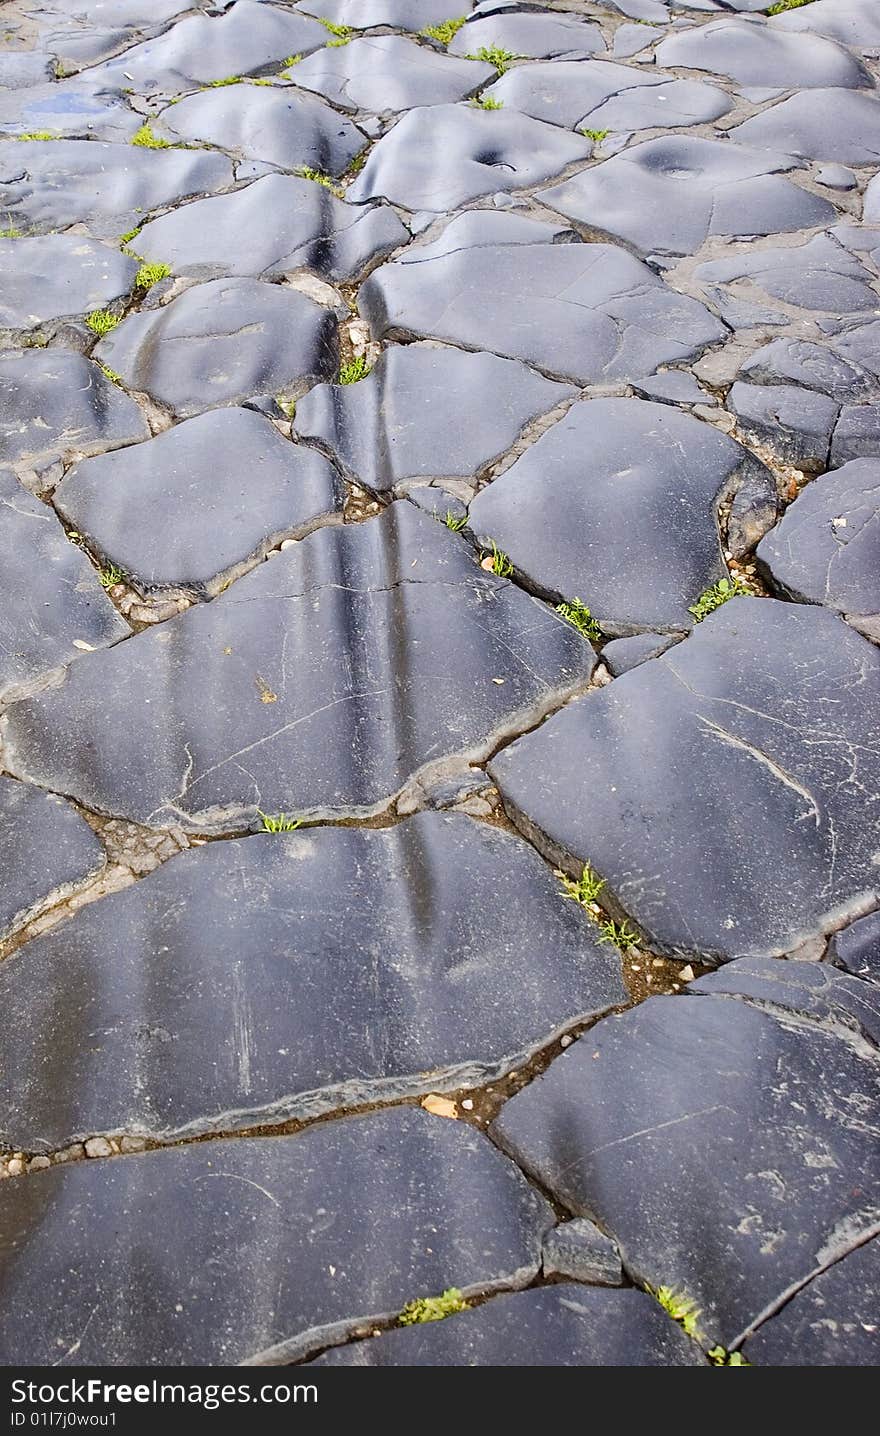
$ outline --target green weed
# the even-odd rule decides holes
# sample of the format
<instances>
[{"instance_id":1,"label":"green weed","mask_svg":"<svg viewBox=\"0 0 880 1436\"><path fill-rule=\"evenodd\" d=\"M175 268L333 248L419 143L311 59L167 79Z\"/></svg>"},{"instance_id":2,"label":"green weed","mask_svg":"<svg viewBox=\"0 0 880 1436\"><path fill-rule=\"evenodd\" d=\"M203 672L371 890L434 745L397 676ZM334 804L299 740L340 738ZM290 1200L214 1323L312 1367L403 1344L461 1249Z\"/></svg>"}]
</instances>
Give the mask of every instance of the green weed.
<instances>
[{"instance_id":1,"label":"green weed","mask_svg":"<svg viewBox=\"0 0 880 1436\"><path fill-rule=\"evenodd\" d=\"M425 27L418 33L424 37L433 39L447 47L459 30L465 24L466 16L447 20L434 25Z\"/></svg>"},{"instance_id":2,"label":"green weed","mask_svg":"<svg viewBox=\"0 0 880 1436\"><path fill-rule=\"evenodd\" d=\"M497 46L493 45L486 47L482 47L476 52L467 54L465 58L490 64L494 66L499 76L505 74L513 60L524 58L515 53L507 51Z\"/></svg>"},{"instance_id":3,"label":"green weed","mask_svg":"<svg viewBox=\"0 0 880 1436\"><path fill-rule=\"evenodd\" d=\"M104 589L109 589L117 585L126 581L127 575L120 568L115 565L111 564L99 571L99 582Z\"/></svg>"},{"instance_id":4,"label":"green weed","mask_svg":"<svg viewBox=\"0 0 880 1436\"><path fill-rule=\"evenodd\" d=\"M442 1320L454 1314L470 1309L468 1303L463 1299L459 1290L455 1288L449 1288L439 1296L418 1298L408 1303L403 1309L399 1318L399 1325L405 1326Z\"/></svg>"},{"instance_id":5,"label":"green weed","mask_svg":"<svg viewBox=\"0 0 880 1436\"><path fill-rule=\"evenodd\" d=\"M608 130L600 130L584 128L579 132L584 136L597 144L599 144L606 139L611 132Z\"/></svg>"},{"instance_id":6,"label":"green weed","mask_svg":"<svg viewBox=\"0 0 880 1436\"><path fill-rule=\"evenodd\" d=\"M120 323L120 317L107 310L97 310L88 314L85 320L87 327L101 338L113 330Z\"/></svg>"},{"instance_id":7,"label":"green weed","mask_svg":"<svg viewBox=\"0 0 880 1436\"><path fill-rule=\"evenodd\" d=\"M639 935L630 926L626 920L619 922L612 919L605 919L599 926L599 944L611 943L623 952L639 943Z\"/></svg>"},{"instance_id":8,"label":"green weed","mask_svg":"<svg viewBox=\"0 0 880 1436\"><path fill-rule=\"evenodd\" d=\"M443 522L448 529L453 532L459 532L467 526L468 518L467 514L460 515L456 515L451 509L447 509Z\"/></svg>"},{"instance_id":9,"label":"green weed","mask_svg":"<svg viewBox=\"0 0 880 1436\"><path fill-rule=\"evenodd\" d=\"M145 262L140 266L135 279L135 289L145 292L158 282L171 276L171 266L166 263L155 263Z\"/></svg>"},{"instance_id":10,"label":"green weed","mask_svg":"<svg viewBox=\"0 0 880 1436\"><path fill-rule=\"evenodd\" d=\"M490 541L491 552L485 551L481 553L481 565L502 578L510 577L513 573L513 567L507 555L498 548L494 541Z\"/></svg>"},{"instance_id":11,"label":"green weed","mask_svg":"<svg viewBox=\"0 0 880 1436\"><path fill-rule=\"evenodd\" d=\"M104 364L99 364L100 369L107 380L120 387L124 386L120 375Z\"/></svg>"},{"instance_id":12,"label":"green weed","mask_svg":"<svg viewBox=\"0 0 880 1436\"><path fill-rule=\"evenodd\" d=\"M472 106L478 107L484 110L500 110L503 106L503 101L501 101L489 96L480 96L474 98L471 102Z\"/></svg>"},{"instance_id":13,"label":"green weed","mask_svg":"<svg viewBox=\"0 0 880 1436\"><path fill-rule=\"evenodd\" d=\"M648 1287L648 1291L658 1302L673 1320L677 1322L689 1336L696 1340L700 1339L698 1320L701 1313L694 1300L668 1286L661 1286L657 1288Z\"/></svg>"},{"instance_id":14,"label":"green weed","mask_svg":"<svg viewBox=\"0 0 880 1436\"><path fill-rule=\"evenodd\" d=\"M795 9L807 4L812 3L812 0L777 0L777 3L773 4L766 13L770 16L790 10Z\"/></svg>"},{"instance_id":15,"label":"green weed","mask_svg":"<svg viewBox=\"0 0 880 1436\"><path fill-rule=\"evenodd\" d=\"M595 903L599 895L606 885L605 880L598 877L588 863L583 869L580 879L576 880L572 879L562 872L557 874L564 890L562 896L575 901L585 908L589 908L591 903Z\"/></svg>"},{"instance_id":16,"label":"green weed","mask_svg":"<svg viewBox=\"0 0 880 1436\"><path fill-rule=\"evenodd\" d=\"M300 166L294 172L297 176L321 185L339 198L343 197L341 190L329 176L308 166Z\"/></svg>"},{"instance_id":17,"label":"green weed","mask_svg":"<svg viewBox=\"0 0 880 1436\"><path fill-rule=\"evenodd\" d=\"M140 128L131 138L130 143L135 146L153 149L159 149L171 147L169 142L155 135L149 123L145 123Z\"/></svg>"},{"instance_id":18,"label":"green weed","mask_svg":"<svg viewBox=\"0 0 880 1436\"><path fill-rule=\"evenodd\" d=\"M749 594L749 590L743 580L737 576L732 579L724 578L703 592L693 605L689 606L688 610L694 617L697 623L701 622L710 614L725 603L736 596Z\"/></svg>"},{"instance_id":19,"label":"green weed","mask_svg":"<svg viewBox=\"0 0 880 1436\"><path fill-rule=\"evenodd\" d=\"M265 814L261 810L257 810L262 822L263 831L272 833L289 832L294 831L300 827L303 819L289 819L285 813L274 815Z\"/></svg>"},{"instance_id":20,"label":"green weed","mask_svg":"<svg viewBox=\"0 0 880 1436\"><path fill-rule=\"evenodd\" d=\"M729 1352L719 1345L717 1345L708 1351L707 1355L711 1364L717 1366L743 1367L752 1365L740 1352Z\"/></svg>"},{"instance_id":21,"label":"green weed","mask_svg":"<svg viewBox=\"0 0 880 1436\"><path fill-rule=\"evenodd\" d=\"M562 618L573 626L585 639L595 642L600 641L602 636L600 628L591 614L591 610L584 604L581 599L576 597L572 602L563 602L557 605L555 610Z\"/></svg>"},{"instance_id":22,"label":"green weed","mask_svg":"<svg viewBox=\"0 0 880 1436\"><path fill-rule=\"evenodd\" d=\"M365 355L361 355L340 366L338 377L336 382L341 385L348 385L358 382L366 377L371 371L371 367L368 363Z\"/></svg>"},{"instance_id":23,"label":"green weed","mask_svg":"<svg viewBox=\"0 0 880 1436\"><path fill-rule=\"evenodd\" d=\"M37 141L52 141L61 138L57 133L49 131L36 131L18 134L10 137L20 142Z\"/></svg>"},{"instance_id":24,"label":"green weed","mask_svg":"<svg viewBox=\"0 0 880 1436\"><path fill-rule=\"evenodd\" d=\"M352 28L332 22L322 17L315 16L310 18L315 18L335 38L327 42L329 47L338 47L347 44L353 37L355 33Z\"/></svg>"}]
</instances>

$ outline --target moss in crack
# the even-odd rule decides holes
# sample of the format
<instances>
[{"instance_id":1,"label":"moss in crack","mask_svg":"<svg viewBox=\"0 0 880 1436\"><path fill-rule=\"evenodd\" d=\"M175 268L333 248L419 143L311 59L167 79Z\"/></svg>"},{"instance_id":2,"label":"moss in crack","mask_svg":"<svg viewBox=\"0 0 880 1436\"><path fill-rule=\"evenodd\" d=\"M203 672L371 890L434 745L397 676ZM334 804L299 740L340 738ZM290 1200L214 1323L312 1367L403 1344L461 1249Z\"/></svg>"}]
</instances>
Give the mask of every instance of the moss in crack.
<instances>
[{"instance_id":1,"label":"moss in crack","mask_svg":"<svg viewBox=\"0 0 880 1436\"><path fill-rule=\"evenodd\" d=\"M399 1318L399 1325L405 1326L442 1320L450 1316L471 1309L457 1288L448 1288L440 1296L418 1298L411 1301L403 1308Z\"/></svg>"},{"instance_id":2,"label":"moss in crack","mask_svg":"<svg viewBox=\"0 0 880 1436\"><path fill-rule=\"evenodd\" d=\"M307 166L300 166L293 173L299 177L317 183L328 190L338 198L342 198L342 191L332 179L324 173Z\"/></svg>"},{"instance_id":3,"label":"moss in crack","mask_svg":"<svg viewBox=\"0 0 880 1436\"><path fill-rule=\"evenodd\" d=\"M258 814L262 823L262 831L271 833L290 832L297 830L302 825L302 819L290 819L285 813L275 814L267 814L258 809Z\"/></svg>"},{"instance_id":4,"label":"moss in crack","mask_svg":"<svg viewBox=\"0 0 880 1436\"><path fill-rule=\"evenodd\" d=\"M743 1367L753 1365L739 1351L729 1352L719 1345L717 1345L706 1352L710 1365L717 1366Z\"/></svg>"},{"instance_id":5,"label":"moss in crack","mask_svg":"<svg viewBox=\"0 0 880 1436\"><path fill-rule=\"evenodd\" d=\"M10 224L5 227L0 229L0 238L7 239L15 239L23 237L23 231L18 230L14 225Z\"/></svg>"},{"instance_id":6,"label":"moss in crack","mask_svg":"<svg viewBox=\"0 0 880 1436\"><path fill-rule=\"evenodd\" d=\"M104 377L110 382L119 387L123 387L123 381L120 375L102 362L99 366Z\"/></svg>"},{"instance_id":7,"label":"moss in crack","mask_svg":"<svg viewBox=\"0 0 880 1436\"><path fill-rule=\"evenodd\" d=\"M104 589L109 589L119 584L125 583L127 579L126 573L115 564L110 564L99 570L99 582Z\"/></svg>"},{"instance_id":8,"label":"moss in crack","mask_svg":"<svg viewBox=\"0 0 880 1436\"><path fill-rule=\"evenodd\" d=\"M171 147L170 143L154 133L149 123L145 122L131 138L130 143L135 146L151 149L162 149Z\"/></svg>"},{"instance_id":9,"label":"moss in crack","mask_svg":"<svg viewBox=\"0 0 880 1436\"><path fill-rule=\"evenodd\" d=\"M444 21L437 24L424 27L419 33L422 37L432 39L447 47L466 21L466 15Z\"/></svg>"},{"instance_id":10,"label":"moss in crack","mask_svg":"<svg viewBox=\"0 0 880 1436\"><path fill-rule=\"evenodd\" d=\"M121 236L118 241L121 247L125 247L131 243L139 234L142 226L138 225L133 228Z\"/></svg>"},{"instance_id":11,"label":"moss in crack","mask_svg":"<svg viewBox=\"0 0 880 1436\"><path fill-rule=\"evenodd\" d=\"M57 133L49 131L32 131L17 134L11 137L20 142L53 141L63 137Z\"/></svg>"},{"instance_id":12,"label":"moss in crack","mask_svg":"<svg viewBox=\"0 0 880 1436\"><path fill-rule=\"evenodd\" d=\"M86 326L100 338L111 332L120 323L120 317L107 310L96 310L88 314L85 319Z\"/></svg>"},{"instance_id":13,"label":"moss in crack","mask_svg":"<svg viewBox=\"0 0 880 1436\"><path fill-rule=\"evenodd\" d=\"M812 0L779 0L768 9L766 13L771 16L801 7L808 4L812 3Z\"/></svg>"},{"instance_id":14,"label":"moss in crack","mask_svg":"<svg viewBox=\"0 0 880 1436\"><path fill-rule=\"evenodd\" d=\"M328 47L340 47L350 42L355 33L351 27L335 23L325 18L318 16L312 16L317 20L334 38L327 42Z\"/></svg>"},{"instance_id":15,"label":"moss in crack","mask_svg":"<svg viewBox=\"0 0 880 1436\"><path fill-rule=\"evenodd\" d=\"M371 371L371 367L368 363L365 355L360 355L341 365L339 371L338 377L336 382L340 385L348 385L356 383L365 378Z\"/></svg>"},{"instance_id":16,"label":"moss in crack","mask_svg":"<svg viewBox=\"0 0 880 1436\"><path fill-rule=\"evenodd\" d=\"M474 98L471 102L472 106L480 108L484 110L500 110L503 106L503 101L501 101L489 96L480 96Z\"/></svg>"},{"instance_id":17,"label":"moss in crack","mask_svg":"<svg viewBox=\"0 0 880 1436\"><path fill-rule=\"evenodd\" d=\"M140 267L135 278L135 287L138 291L145 292L162 280L171 276L171 266L166 263L144 262Z\"/></svg>"}]
</instances>

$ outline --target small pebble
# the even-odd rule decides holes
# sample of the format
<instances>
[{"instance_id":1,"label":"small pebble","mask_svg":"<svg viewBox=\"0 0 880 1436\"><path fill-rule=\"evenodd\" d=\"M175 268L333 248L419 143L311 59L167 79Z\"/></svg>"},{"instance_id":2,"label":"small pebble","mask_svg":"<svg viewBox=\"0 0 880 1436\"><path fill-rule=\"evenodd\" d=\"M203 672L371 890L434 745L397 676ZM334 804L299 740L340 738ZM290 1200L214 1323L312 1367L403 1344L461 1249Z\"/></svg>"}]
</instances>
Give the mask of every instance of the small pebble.
<instances>
[{"instance_id":1,"label":"small pebble","mask_svg":"<svg viewBox=\"0 0 880 1436\"><path fill-rule=\"evenodd\" d=\"M568 1035L564 1035L560 1040L560 1046L564 1049L571 1045L574 1039Z\"/></svg>"},{"instance_id":2,"label":"small pebble","mask_svg":"<svg viewBox=\"0 0 880 1436\"><path fill-rule=\"evenodd\" d=\"M113 1154L113 1149L109 1141L103 1137L95 1137L86 1141L85 1146L85 1152L87 1157L92 1158L107 1157Z\"/></svg>"},{"instance_id":3,"label":"small pebble","mask_svg":"<svg viewBox=\"0 0 880 1436\"><path fill-rule=\"evenodd\" d=\"M23 1160L19 1158L13 1158L8 1162L7 1169L9 1176L16 1176L22 1174L25 1169L25 1164Z\"/></svg>"},{"instance_id":4,"label":"small pebble","mask_svg":"<svg viewBox=\"0 0 880 1436\"><path fill-rule=\"evenodd\" d=\"M468 1111L472 1111L474 1107L474 1103L473 1100L468 1098L469 1099L463 1099L461 1105L463 1109Z\"/></svg>"},{"instance_id":5,"label":"small pebble","mask_svg":"<svg viewBox=\"0 0 880 1436\"><path fill-rule=\"evenodd\" d=\"M50 1167L51 1163L50 1158L44 1155L37 1155L31 1159L28 1165L28 1171L40 1170Z\"/></svg>"},{"instance_id":6,"label":"small pebble","mask_svg":"<svg viewBox=\"0 0 880 1436\"><path fill-rule=\"evenodd\" d=\"M690 964L688 964L679 970L679 976L681 981L687 983L693 980L695 975L693 968Z\"/></svg>"}]
</instances>

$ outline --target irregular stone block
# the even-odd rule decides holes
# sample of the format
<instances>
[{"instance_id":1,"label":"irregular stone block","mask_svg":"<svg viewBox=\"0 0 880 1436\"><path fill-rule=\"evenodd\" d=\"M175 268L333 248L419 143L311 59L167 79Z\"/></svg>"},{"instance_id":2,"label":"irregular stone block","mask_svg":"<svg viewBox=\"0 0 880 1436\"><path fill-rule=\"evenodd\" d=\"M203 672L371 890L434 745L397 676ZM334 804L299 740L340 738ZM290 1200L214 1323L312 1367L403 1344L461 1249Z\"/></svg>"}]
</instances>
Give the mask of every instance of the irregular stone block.
<instances>
[{"instance_id":1,"label":"irregular stone block","mask_svg":"<svg viewBox=\"0 0 880 1436\"><path fill-rule=\"evenodd\" d=\"M65 477L53 496L57 510L73 529L87 537L92 548L123 571L140 591L185 590L197 597L213 597L285 537L302 537L322 520L340 511L345 492L334 468L319 453L286 441L268 420L251 411L235 408L210 411L176 426L147 443L83 462Z\"/></svg>"},{"instance_id":2,"label":"irregular stone block","mask_svg":"<svg viewBox=\"0 0 880 1436\"><path fill-rule=\"evenodd\" d=\"M808 1019L849 1038L859 1050L872 1044L875 1049L880 1045L880 995L873 986L837 970L828 963L811 961L781 961L766 958L740 960L698 979L689 986L689 992L739 997L762 1008Z\"/></svg>"},{"instance_id":3,"label":"irregular stone block","mask_svg":"<svg viewBox=\"0 0 880 1436\"><path fill-rule=\"evenodd\" d=\"M623 1276L619 1254L613 1242L592 1222L584 1218L563 1222L545 1235L542 1254L544 1274L568 1277L578 1281L614 1286L622 1284Z\"/></svg>"},{"instance_id":4,"label":"irregular stone block","mask_svg":"<svg viewBox=\"0 0 880 1436\"><path fill-rule=\"evenodd\" d=\"M661 73L656 74L604 61L595 62L578 60L535 64L511 69L485 92L506 106L546 122L570 128L581 126L619 131L709 123L729 111L732 102L724 91L696 80L683 80Z\"/></svg>"},{"instance_id":5,"label":"irregular stone block","mask_svg":"<svg viewBox=\"0 0 880 1436\"><path fill-rule=\"evenodd\" d=\"M880 1327L877 1321L877 1294L880 1287L880 1240L875 1239L854 1250L811 1281L779 1312L764 1324L745 1344L745 1356L755 1364L775 1366L858 1366L875 1367L880 1361Z\"/></svg>"},{"instance_id":6,"label":"irregular stone block","mask_svg":"<svg viewBox=\"0 0 880 1436\"><path fill-rule=\"evenodd\" d=\"M744 121L731 132L734 138L748 144L814 159L859 165L876 164L880 155L880 102L874 96L837 88L820 88L796 94L776 105Z\"/></svg>"},{"instance_id":7,"label":"irregular stone block","mask_svg":"<svg viewBox=\"0 0 880 1436\"><path fill-rule=\"evenodd\" d=\"M178 208L146 225L137 238L138 252L148 259L170 264L175 274L207 278L238 275L271 280L308 267L330 281L354 280L370 262L407 242L409 233L389 206L355 207L340 202L321 185L308 180L274 174L265 176L244 188Z\"/></svg>"},{"instance_id":8,"label":"irregular stone block","mask_svg":"<svg viewBox=\"0 0 880 1436\"><path fill-rule=\"evenodd\" d=\"M119 89L77 79L55 82L0 94L0 135L50 132L57 139L75 137L102 140L129 140L144 120L130 108Z\"/></svg>"},{"instance_id":9,"label":"irregular stone block","mask_svg":"<svg viewBox=\"0 0 880 1436\"><path fill-rule=\"evenodd\" d=\"M93 455L115 447L149 438L150 430L137 405L82 355L54 347L0 352L0 465L13 467L23 483L38 491L53 481L52 466L72 462L75 457Z\"/></svg>"},{"instance_id":10,"label":"irregular stone block","mask_svg":"<svg viewBox=\"0 0 880 1436\"><path fill-rule=\"evenodd\" d=\"M569 135L513 111L488 111L475 107L448 104L410 109L373 149L361 174L346 192L352 202L384 198L411 211L446 212L485 195L531 186L562 171L568 164L590 157L590 144L579 136Z\"/></svg>"},{"instance_id":11,"label":"irregular stone block","mask_svg":"<svg viewBox=\"0 0 880 1436\"><path fill-rule=\"evenodd\" d=\"M452 58L397 35L378 35L354 40L342 47L325 47L297 65L290 76L297 86L319 93L336 107L349 112L365 111L379 115L390 115L418 106L439 106L466 98L492 79L496 69L491 64Z\"/></svg>"},{"instance_id":12,"label":"irregular stone block","mask_svg":"<svg viewBox=\"0 0 880 1436\"><path fill-rule=\"evenodd\" d=\"M135 260L108 247L82 237L52 235L29 238L0 239L0 259L5 279L3 294L0 298L0 329L27 331L47 322L105 307L128 292L132 287L138 266Z\"/></svg>"},{"instance_id":13,"label":"irregular stone block","mask_svg":"<svg viewBox=\"0 0 880 1436\"><path fill-rule=\"evenodd\" d=\"M325 1124L294 1136L196 1144L105 1161L65 1164L40 1173L38 1182L6 1181L0 1185L1 1287L0 1354L4 1363L86 1365L259 1365L290 1361L350 1335L359 1325L391 1317L415 1296L457 1287L465 1292L526 1284L538 1268L541 1237L553 1220L552 1211L510 1163L473 1129L407 1107ZM480 1217L463 1223L450 1218L463 1202Z\"/></svg>"},{"instance_id":14,"label":"irregular stone block","mask_svg":"<svg viewBox=\"0 0 880 1436\"><path fill-rule=\"evenodd\" d=\"M462 814L423 813L390 830L321 829L212 844L180 856L135 886L110 896L0 965L0 983L5 1013L3 1142L27 1150L57 1149L100 1132L164 1139L247 1128L420 1093L477 1086L520 1065L567 1026L627 1002L617 951L599 945L597 930L575 903L564 901L552 871L526 844ZM347 895L328 912L327 894L336 891Z\"/></svg>"},{"instance_id":15,"label":"irregular stone block","mask_svg":"<svg viewBox=\"0 0 880 1436\"><path fill-rule=\"evenodd\" d=\"M0 86L4 89L24 89L50 82L54 77L53 67L50 56L36 52L12 52L0 56Z\"/></svg>"},{"instance_id":16,"label":"irregular stone block","mask_svg":"<svg viewBox=\"0 0 880 1436\"><path fill-rule=\"evenodd\" d=\"M240 157L264 161L287 170L308 167L332 176L342 175L365 144L365 137L354 125L320 100L295 90L292 86L260 87L243 84L204 90L161 112L161 127L173 138L215 145Z\"/></svg>"},{"instance_id":17,"label":"irregular stone block","mask_svg":"<svg viewBox=\"0 0 880 1436\"><path fill-rule=\"evenodd\" d=\"M575 15L556 11L513 11L509 14L493 13L491 5L485 15L477 13L461 28L448 46L448 54L464 56L477 53L481 48L498 48L524 58L549 58L561 55L587 55L604 53L606 47L599 27Z\"/></svg>"},{"instance_id":18,"label":"irregular stone block","mask_svg":"<svg viewBox=\"0 0 880 1436\"><path fill-rule=\"evenodd\" d=\"M818 235L800 247L762 250L756 253L743 253L731 258L708 262L697 267L694 277L699 281L727 283L746 279L770 296L805 309L828 311L836 315L877 309L879 296L871 286L871 277L865 266L828 235Z\"/></svg>"},{"instance_id":19,"label":"irregular stone block","mask_svg":"<svg viewBox=\"0 0 880 1436\"><path fill-rule=\"evenodd\" d=\"M99 361L118 373L130 388L147 393L181 418L221 404L236 404L253 395L298 389L336 373L338 359L337 336L333 314L301 293L276 285L235 278L216 280L189 288L169 305L130 316L98 344L95 354Z\"/></svg>"},{"instance_id":20,"label":"irregular stone block","mask_svg":"<svg viewBox=\"0 0 880 1436\"><path fill-rule=\"evenodd\" d=\"M86 822L61 799L7 778L0 778L0 940L7 938L40 912L60 901L101 870L105 862L103 846Z\"/></svg>"},{"instance_id":21,"label":"irregular stone block","mask_svg":"<svg viewBox=\"0 0 880 1436\"><path fill-rule=\"evenodd\" d=\"M109 665L90 655L86 674L5 714L6 768L43 772L54 791L89 793L88 807L160 826L170 823L223 832L251 820L258 811L321 815L376 813L403 790L489 755L502 738L535 721L589 681L596 658L576 631L512 584L478 567L464 542L404 501L367 524L325 529L247 575L212 603L189 611L123 645ZM105 721L96 729L92 719L98 700ZM406 633L405 648L388 638Z\"/></svg>"},{"instance_id":22,"label":"irregular stone block","mask_svg":"<svg viewBox=\"0 0 880 1436\"><path fill-rule=\"evenodd\" d=\"M755 385L736 382L729 391L727 408L737 416L739 432L749 441L767 446L784 462L810 472L819 472L827 467L831 437L841 407L827 396L790 385Z\"/></svg>"},{"instance_id":23,"label":"irregular stone block","mask_svg":"<svg viewBox=\"0 0 880 1436\"><path fill-rule=\"evenodd\" d=\"M515 1366L686 1366L703 1364L698 1349L649 1296L635 1290L615 1291L563 1283L495 1298L472 1311L437 1322L399 1329L328 1352L310 1364L320 1366Z\"/></svg>"},{"instance_id":24,"label":"irregular stone block","mask_svg":"<svg viewBox=\"0 0 880 1436\"><path fill-rule=\"evenodd\" d=\"M858 50L880 44L880 17L872 0L812 0L810 6L779 14L771 18L769 26L785 31L806 31L822 34Z\"/></svg>"},{"instance_id":25,"label":"irregular stone block","mask_svg":"<svg viewBox=\"0 0 880 1436\"><path fill-rule=\"evenodd\" d=\"M823 393L840 402L868 398L880 393L876 380L856 363L851 362L843 355L840 344L834 346L790 339L777 339L759 349L740 367L739 375L753 383L775 385L793 385Z\"/></svg>"},{"instance_id":26,"label":"irregular stone block","mask_svg":"<svg viewBox=\"0 0 880 1436\"><path fill-rule=\"evenodd\" d=\"M542 193L541 198L554 209L590 228L621 238L645 253L693 254L708 238L776 234L834 222L835 210L829 202L794 185L779 172L793 168L792 159L725 141L676 136L645 141Z\"/></svg>"},{"instance_id":27,"label":"irregular stone block","mask_svg":"<svg viewBox=\"0 0 880 1436\"><path fill-rule=\"evenodd\" d=\"M763 531L774 521L777 509L775 485L770 472L727 435L670 406L633 399L580 400L498 478L479 493L469 509L469 526L477 536L493 539L530 583L555 599L581 597L606 633L623 633L638 629L687 630L693 622L688 605L726 574L719 543L717 508L748 479L759 477L767 510Z\"/></svg>"},{"instance_id":28,"label":"irregular stone block","mask_svg":"<svg viewBox=\"0 0 880 1436\"><path fill-rule=\"evenodd\" d=\"M880 626L880 460L857 459L805 486L773 530L762 539L756 554L762 570L781 593L803 602L823 604L850 619L857 628Z\"/></svg>"},{"instance_id":29,"label":"irregular stone block","mask_svg":"<svg viewBox=\"0 0 880 1436\"><path fill-rule=\"evenodd\" d=\"M0 471L0 543L0 696L10 699L20 689L72 660L85 649L102 647L130 634L130 629L102 591L96 574L82 551L68 541L52 510L25 492L12 474Z\"/></svg>"},{"instance_id":30,"label":"irregular stone block","mask_svg":"<svg viewBox=\"0 0 880 1436\"><path fill-rule=\"evenodd\" d=\"M424 345L406 345L385 350L366 380L350 385L320 386L310 391L297 405L295 424L298 435L325 443L350 476L376 492L396 491L409 480L454 477L474 479L512 446L526 424L576 392L571 388L547 380L521 364L484 353L475 354Z\"/></svg>"},{"instance_id":31,"label":"irregular stone block","mask_svg":"<svg viewBox=\"0 0 880 1436\"><path fill-rule=\"evenodd\" d=\"M876 851L880 819L864 801L880 779L873 741L879 725L880 653L827 609L738 597L705 620L688 640L598 692L577 701L495 757L489 770L525 831L543 833L555 847L593 865L622 909L642 928L657 951L720 960L747 954L785 954L826 935L869 906L877 891Z\"/></svg>"},{"instance_id":32,"label":"irregular stone block","mask_svg":"<svg viewBox=\"0 0 880 1436\"><path fill-rule=\"evenodd\" d=\"M841 465L853 459L867 457L880 458L880 404L857 406L847 406L842 409L832 437L830 456L831 466Z\"/></svg>"},{"instance_id":33,"label":"irregular stone block","mask_svg":"<svg viewBox=\"0 0 880 1436\"><path fill-rule=\"evenodd\" d=\"M768 87L775 90L870 86L871 81L867 72L851 53L824 37L795 35L770 27L727 18L709 24L672 33L658 47L656 53L659 64L707 71L727 76L746 87Z\"/></svg>"},{"instance_id":34,"label":"irregular stone block","mask_svg":"<svg viewBox=\"0 0 880 1436\"><path fill-rule=\"evenodd\" d=\"M876 983L880 982L880 912L875 912L858 920L834 935L829 946L829 960L854 975Z\"/></svg>"},{"instance_id":35,"label":"irregular stone block","mask_svg":"<svg viewBox=\"0 0 880 1436\"><path fill-rule=\"evenodd\" d=\"M616 246L546 243L544 226L536 228L533 243L520 216L482 213L453 220L438 244L413 249L373 273L359 291L359 308L377 337L419 336L431 337L524 360L554 377L582 384L651 374L659 365L693 357L706 346L729 332L697 301L673 292L647 267Z\"/></svg>"},{"instance_id":36,"label":"irregular stone block","mask_svg":"<svg viewBox=\"0 0 880 1436\"><path fill-rule=\"evenodd\" d=\"M675 636L648 632L614 640L605 645L602 650L602 659L612 676L616 677L659 655L675 642Z\"/></svg>"},{"instance_id":37,"label":"irregular stone block","mask_svg":"<svg viewBox=\"0 0 880 1436\"><path fill-rule=\"evenodd\" d=\"M438 25L450 19L450 0L305 0L297 7L305 13L322 17L350 29L361 30L382 26L403 30L418 31L429 25ZM452 7L463 16L472 10L472 0L457 0Z\"/></svg>"},{"instance_id":38,"label":"irregular stone block","mask_svg":"<svg viewBox=\"0 0 880 1436\"><path fill-rule=\"evenodd\" d=\"M494 1136L572 1210L591 1213L618 1243L626 1267L641 1282L670 1288L695 1303L701 1341L731 1349L798 1286L859 1244L875 1227L880 1171L868 1113L876 1099L880 1066L876 1049L843 1023L805 1016L787 1005L784 984L774 1002L711 994L653 998L619 1017L607 1018L578 1040L539 1078L505 1105L493 1128ZM769 965L816 972L812 964Z\"/></svg>"}]
</instances>

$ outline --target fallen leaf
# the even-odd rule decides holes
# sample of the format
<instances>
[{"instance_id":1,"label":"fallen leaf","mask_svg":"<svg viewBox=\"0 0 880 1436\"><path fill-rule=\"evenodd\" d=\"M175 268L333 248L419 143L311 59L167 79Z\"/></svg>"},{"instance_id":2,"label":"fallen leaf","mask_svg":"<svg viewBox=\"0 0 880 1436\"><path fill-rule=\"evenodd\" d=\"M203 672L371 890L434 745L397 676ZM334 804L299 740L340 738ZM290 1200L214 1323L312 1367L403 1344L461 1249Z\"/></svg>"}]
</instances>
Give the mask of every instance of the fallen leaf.
<instances>
[{"instance_id":1,"label":"fallen leaf","mask_svg":"<svg viewBox=\"0 0 880 1436\"><path fill-rule=\"evenodd\" d=\"M458 1119L458 1110L455 1102L448 1098L435 1094L429 1094L422 1099L420 1106L431 1114L450 1119Z\"/></svg>"}]
</instances>

